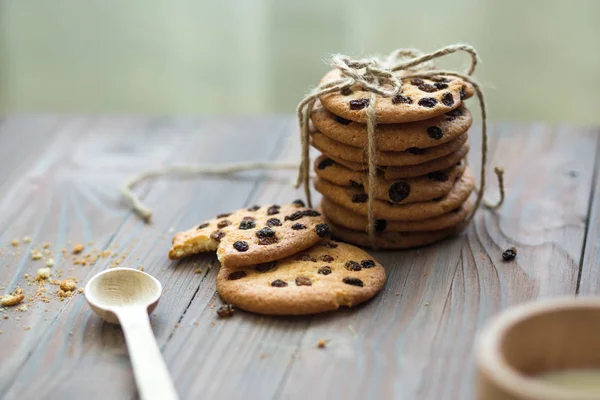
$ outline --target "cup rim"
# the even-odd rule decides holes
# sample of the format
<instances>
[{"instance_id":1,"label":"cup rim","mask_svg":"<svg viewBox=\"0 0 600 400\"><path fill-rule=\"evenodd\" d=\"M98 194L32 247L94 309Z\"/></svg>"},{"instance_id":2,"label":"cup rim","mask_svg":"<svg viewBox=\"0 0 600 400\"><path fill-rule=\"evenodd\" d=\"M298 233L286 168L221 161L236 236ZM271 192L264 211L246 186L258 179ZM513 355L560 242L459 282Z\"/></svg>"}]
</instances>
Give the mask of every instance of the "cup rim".
<instances>
[{"instance_id":1,"label":"cup rim","mask_svg":"<svg viewBox=\"0 0 600 400\"><path fill-rule=\"evenodd\" d=\"M508 331L521 322L537 316L565 310L597 309L600 313L600 296L594 297L582 297L565 296L555 298L545 299L524 303L510 308L502 312L488 323L481 332L477 339L476 346L476 360L478 369L495 385L516 396L527 398L541 398L551 400L568 398L572 400L591 400L598 396L592 397L588 395L575 395L569 390L554 387L543 383L536 379L526 376L509 364L501 350L501 344Z\"/></svg>"}]
</instances>

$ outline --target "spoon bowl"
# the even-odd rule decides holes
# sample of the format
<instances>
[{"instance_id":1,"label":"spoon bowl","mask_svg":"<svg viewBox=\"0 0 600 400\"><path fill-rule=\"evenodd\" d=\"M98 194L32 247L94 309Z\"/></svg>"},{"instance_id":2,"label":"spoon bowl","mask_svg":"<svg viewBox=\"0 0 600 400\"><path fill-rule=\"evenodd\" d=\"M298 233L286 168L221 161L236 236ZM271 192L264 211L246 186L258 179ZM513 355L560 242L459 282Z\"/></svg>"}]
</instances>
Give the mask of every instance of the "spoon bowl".
<instances>
[{"instance_id":1,"label":"spoon bowl","mask_svg":"<svg viewBox=\"0 0 600 400\"><path fill-rule=\"evenodd\" d=\"M94 276L87 284L85 288L85 295L87 300L94 312L107 322L114 324L119 324L119 320L115 312L115 307L142 306L146 308L148 313L151 313L157 305L162 292L162 285L157 279L146 273L135 269L125 268L114 268L102 272Z\"/></svg>"}]
</instances>

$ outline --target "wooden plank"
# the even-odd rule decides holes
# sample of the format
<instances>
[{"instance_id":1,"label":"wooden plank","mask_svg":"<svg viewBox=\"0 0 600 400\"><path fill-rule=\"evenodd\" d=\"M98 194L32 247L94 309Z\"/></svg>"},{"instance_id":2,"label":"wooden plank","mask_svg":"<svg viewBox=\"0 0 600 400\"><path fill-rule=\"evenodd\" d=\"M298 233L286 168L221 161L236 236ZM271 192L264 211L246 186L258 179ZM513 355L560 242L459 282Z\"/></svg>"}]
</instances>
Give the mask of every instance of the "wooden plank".
<instances>
[{"instance_id":1,"label":"wooden plank","mask_svg":"<svg viewBox=\"0 0 600 400\"><path fill-rule=\"evenodd\" d=\"M583 295L596 295L600 294L600 138L599 141L596 156L596 161L592 192L589 202L589 215L587 221L587 228L584 253L581 265L581 275L578 294ZM600 129L596 129L596 133L600 137Z\"/></svg>"},{"instance_id":2,"label":"wooden plank","mask_svg":"<svg viewBox=\"0 0 600 400\"><path fill-rule=\"evenodd\" d=\"M165 295L154 314L153 323L159 344L164 345L171 336L176 325L216 260L213 256L201 256L178 263L170 263L165 256L170 245L171 230L184 228L207 216L238 207L246 201L262 173L246 173L237 178L225 179L216 178L192 180L164 179L153 182L145 199L157 211L152 226L146 226L136 218L121 218L120 226L113 228L110 240L111 247L128 254L123 264L131 266L144 265L145 270L160 279L165 289ZM98 396L102 392L102 398L129 398L136 392L123 339L119 328L106 325L93 315L81 296L73 299L60 310L56 318L41 336L20 369L8 391L9 396L58 398L67 396L77 398ZM162 144L171 159L167 160L148 159L148 163L215 162L249 161L269 158L289 118L255 119L241 118L236 120L213 119L203 124L193 123L183 132L173 121L163 121L163 129L170 132L168 136L157 135L170 142ZM120 205L105 204L106 209L90 211L94 218L103 218L112 209L124 210ZM86 271L84 279L105 268L109 262L102 260ZM139 138L139 132L137 137L124 135L125 139L110 138L117 148L124 146L123 140L136 142ZM96 176L99 168L91 168L83 173L84 177ZM109 179L113 189L120 180ZM204 272L199 275L194 273L198 267ZM104 163L111 163L109 157L104 157ZM137 165L136 170L148 167ZM148 148L158 144L150 142ZM112 382L107 388L106 381Z\"/></svg>"}]
</instances>

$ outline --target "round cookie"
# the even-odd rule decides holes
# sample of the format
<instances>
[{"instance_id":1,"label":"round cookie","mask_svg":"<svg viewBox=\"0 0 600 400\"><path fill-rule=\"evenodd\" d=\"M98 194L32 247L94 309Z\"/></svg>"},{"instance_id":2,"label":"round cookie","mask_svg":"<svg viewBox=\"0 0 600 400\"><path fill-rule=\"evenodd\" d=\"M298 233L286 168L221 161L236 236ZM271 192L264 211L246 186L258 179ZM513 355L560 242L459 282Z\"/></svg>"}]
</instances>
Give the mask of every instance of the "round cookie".
<instances>
[{"instance_id":1,"label":"round cookie","mask_svg":"<svg viewBox=\"0 0 600 400\"><path fill-rule=\"evenodd\" d=\"M336 310L342 306L352 307L373 297L383 288L386 280L385 270L376 260L363 250L349 244L330 241L325 241L310 248L301 253L270 263L239 269L221 268L216 279L217 291L223 300L245 310L261 314L278 315L304 315Z\"/></svg>"},{"instance_id":2,"label":"round cookie","mask_svg":"<svg viewBox=\"0 0 600 400\"><path fill-rule=\"evenodd\" d=\"M397 221L381 219L377 219L375 226L377 233L388 232L404 232L427 231L435 231L455 227L464 221L473 208L473 204L469 199L458 208L448 213L439 216L417 221ZM327 220L339 227L355 231L363 232L367 232L368 221L366 217L354 213L324 198L323 198L318 208L324 215Z\"/></svg>"},{"instance_id":3,"label":"round cookie","mask_svg":"<svg viewBox=\"0 0 600 400\"><path fill-rule=\"evenodd\" d=\"M378 177L375 192L375 197L380 200L403 204L430 200L445 196L451 191L455 181L466 168L465 162L460 164L428 175L400 180L389 180ZM368 192L368 176L365 172L355 171L346 168L325 156L321 155L315 160L314 168L318 177L340 186L365 187L365 191Z\"/></svg>"},{"instance_id":4,"label":"round cookie","mask_svg":"<svg viewBox=\"0 0 600 400\"><path fill-rule=\"evenodd\" d=\"M466 133L472 123L472 116L468 109L464 105L447 113L428 120L412 122L401 124L378 124L376 134L376 146L379 151L404 151L412 147L422 149L437 146L452 140ZM337 142L363 149L368 146L368 139L366 125L348 120L331 113L319 104L312 112L311 120L315 128L326 136Z\"/></svg>"},{"instance_id":5,"label":"round cookie","mask_svg":"<svg viewBox=\"0 0 600 400\"><path fill-rule=\"evenodd\" d=\"M468 135L466 133L450 141L437 146L424 149L413 148L400 152L378 151L376 153L377 166L399 166L416 165L443 157L460 149L468 139ZM360 163L368 163L367 158L366 149L362 149L350 146L334 141L318 131L313 131L311 134L311 145L320 151L351 162Z\"/></svg>"},{"instance_id":6,"label":"round cookie","mask_svg":"<svg viewBox=\"0 0 600 400\"><path fill-rule=\"evenodd\" d=\"M402 80L402 94L393 98L386 98L377 94L375 103L376 119L378 124L402 123L429 119L448 112L460 106L463 99L472 96L474 92L473 86L459 78L453 78L440 77L435 80L415 78ZM364 90L357 84L348 89L320 96L320 100L323 106L332 113L346 119L357 122L366 123L366 111L370 101L371 93ZM319 83L322 84L342 78L341 71L336 69L326 74Z\"/></svg>"},{"instance_id":7,"label":"round cookie","mask_svg":"<svg viewBox=\"0 0 600 400\"><path fill-rule=\"evenodd\" d=\"M441 170L448 168L454 165L461 165L467 163L463 160L469 152L470 145L467 141L459 150L444 157L418 165L399 167L387 167L383 169L383 177L386 179L400 179L432 174L436 174Z\"/></svg>"},{"instance_id":8,"label":"round cookie","mask_svg":"<svg viewBox=\"0 0 600 400\"><path fill-rule=\"evenodd\" d=\"M376 218L390 220L415 221L439 216L449 212L457 208L466 201L474 188L474 179L468 167L448 194L439 200L399 205L379 200L374 200L374 214ZM328 199L333 202L357 214L367 216L367 200L368 196L361 188L355 188L338 186L316 177L314 180L315 189Z\"/></svg>"},{"instance_id":9,"label":"round cookie","mask_svg":"<svg viewBox=\"0 0 600 400\"><path fill-rule=\"evenodd\" d=\"M460 227L441 230L424 232L386 232L377 235L374 243L377 249L388 250L396 250L414 248L428 245L451 236L459 232ZM346 229L329 222L333 236L343 241L364 247L372 247L372 244L367 233Z\"/></svg>"},{"instance_id":10,"label":"round cookie","mask_svg":"<svg viewBox=\"0 0 600 400\"><path fill-rule=\"evenodd\" d=\"M210 251L217 251L217 256L223 267L237 267L267 262L280 259L303 250L313 245L328 234L328 228L319 212L305 207L300 199L293 203L284 205L256 206L226 214L222 214L191 229L176 234L173 239L173 245L169 253L169 259L178 259L193 254Z\"/></svg>"},{"instance_id":11,"label":"round cookie","mask_svg":"<svg viewBox=\"0 0 600 400\"><path fill-rule=\"evenodd\" d=\"M459 150L444 157L421 164L417 165L398 167L378 167L384 179L401 179L421 176L448 168L454 165L459 165L465 162L463 161L469 150L469 144L467 141ZM356 171L364 171L368 170L367 164L354 163L323 153L323 155L334 160L336 162L349 169Z\"/></svg>"}]
</instances>

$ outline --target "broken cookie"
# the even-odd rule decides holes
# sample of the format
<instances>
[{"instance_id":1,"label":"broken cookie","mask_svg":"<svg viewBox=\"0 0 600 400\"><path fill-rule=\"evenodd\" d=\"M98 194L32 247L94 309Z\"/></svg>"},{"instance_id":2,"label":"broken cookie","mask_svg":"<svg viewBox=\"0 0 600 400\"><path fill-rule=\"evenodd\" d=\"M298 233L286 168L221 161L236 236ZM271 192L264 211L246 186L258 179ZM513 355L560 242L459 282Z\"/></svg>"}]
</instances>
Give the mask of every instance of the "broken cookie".
<instances>
[{"instance_id":1,"label":"broken cookie","mask_svg":"<svg viewBox=\"0 0 600 400\"><path fill-rule=\"evenodd\" d=\"M280 205L255 206L220 215L189 230L175 234L173 241L173 245L169 253L169 259L177 259L202 252L215 251L223 267L240 267L274 261L299 252L310 247L327 235L329 229L320 213L305 206L300 200L290 204Z\"/></svg>"}]
</instances>

